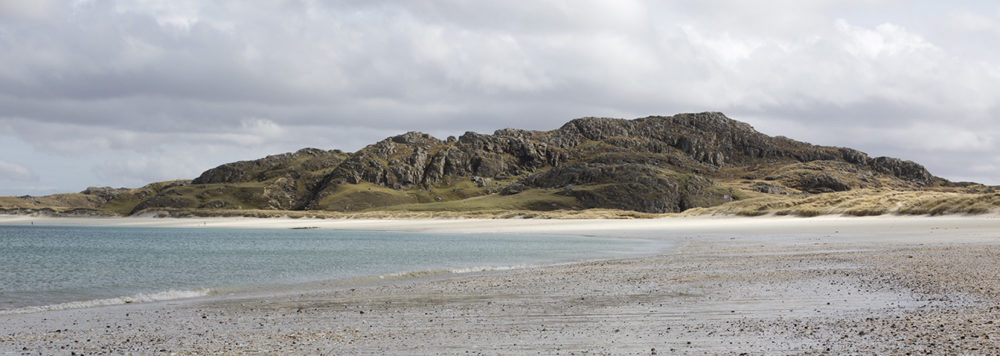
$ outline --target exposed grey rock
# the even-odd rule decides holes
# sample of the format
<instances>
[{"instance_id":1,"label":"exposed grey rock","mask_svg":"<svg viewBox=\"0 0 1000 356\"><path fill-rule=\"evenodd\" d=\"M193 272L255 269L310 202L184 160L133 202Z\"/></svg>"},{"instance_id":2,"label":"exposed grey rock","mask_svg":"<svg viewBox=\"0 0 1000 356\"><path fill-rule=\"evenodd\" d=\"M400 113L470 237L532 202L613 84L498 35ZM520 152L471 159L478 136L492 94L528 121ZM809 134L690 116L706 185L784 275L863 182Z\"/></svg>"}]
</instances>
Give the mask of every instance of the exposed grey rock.
<instances>
[{"instance_id":1,"label":"exposed grey rock","mask_svg":"<svg viewBox=\"0 0 1000 356\"><path fill-rule=\"evenodd\" d=\"M668 116L654 116L632 120L601 118L584 118L573 120L553 131L502 129L488 135L471 132L441 140L421 132L410 132L385 139L351 154L313 149L224 165L207 171L195 180L196 184L219 183L266 182L263 193L255 193L252 198L267 202L265 206L275 209L314 208L343 184L372 184L398 190L425 189L473 180L483 195L498 191L503 194L517 194L528 189L563 189L563 194L575 197L582 207L616 208L652 212L677 211L729 201L733 195L716 188L712 178L734 168L744 169L749 180L766 176L772 182L753 186L756 190L775 194L786 193L791 188L814 193L880 186L885 182L894 186L918 187L944 182L913 162L884 157L872 158L861 152L846 148L817 146L782 137L773 137L757 132L748 124L733 120L720 113L708 112ZM497 185L492 182L514 180L513 184Z\"/></svg>"},{"instance_id":2,"label":"exposed grey rock","mask_svg":"<svg viewBox=\"0 0 1000 356\"><path fill-rule=\"evenodd\" d=\"M523 192L525 188L523 184L519 183L514 183L503 187L500 191L500 195L512 195L517 194Z\"/></svg>"},{"instance_id":3,"label":"exposed grey rock","mask_svg":"<svg viewBox=\"0 0 1000 356\"><path fill-rule=\"evenodd\" d=\"M779 185L762 182L755 182L752 186L753 190L758 192L770 194L788 194L789 190L787 187Z\"/></svg>"},{"instance_id":4,"label":"exposed grey rock","mask_svg":"<svg viewBox=\"0 0 1000 356\"><path fill-rule=\"evenodd\" d=\"M130 189L126 188L96 187L89 187L80 193L98 198L100 201L105 202L109 201L113 199L122 193L126 193L130 191Z\"/></svg>"}]
</instances>

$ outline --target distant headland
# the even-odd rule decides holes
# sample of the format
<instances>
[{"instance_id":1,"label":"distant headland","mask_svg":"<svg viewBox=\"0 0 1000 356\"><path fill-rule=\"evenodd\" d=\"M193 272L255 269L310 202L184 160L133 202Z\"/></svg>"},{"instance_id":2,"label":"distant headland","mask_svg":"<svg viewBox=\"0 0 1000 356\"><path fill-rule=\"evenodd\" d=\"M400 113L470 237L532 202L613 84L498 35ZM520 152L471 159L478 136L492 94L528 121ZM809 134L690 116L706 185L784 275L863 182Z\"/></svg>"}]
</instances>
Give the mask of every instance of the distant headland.
<instances>
[{"instance_id":1,"label":"distant headland","mask_svg":"<svg viewBox=\"0 0 1000 356\"><path fill-rule=\"evenodd\" d=\"M40 197L0 197L0 213L101 216L189 216L396 217L419 216L542 217L647 217L667 213L749 215L792 215L971 214L992 212L1000 206L1000 196L995 187L966 182L956 183L933 175L917 163L889 157L874 157L850 148L823 146L762 134L747 124L713 112L633 119L579 118L551 131L503 129L490 134L467 132L459 137L436 138L424 133L410 132L382 140L354 152L308 148L254 160L229 163L208 170L194 179L152 183L140 188L89 188L81 192Z\"/></svg>"}]
</instances>

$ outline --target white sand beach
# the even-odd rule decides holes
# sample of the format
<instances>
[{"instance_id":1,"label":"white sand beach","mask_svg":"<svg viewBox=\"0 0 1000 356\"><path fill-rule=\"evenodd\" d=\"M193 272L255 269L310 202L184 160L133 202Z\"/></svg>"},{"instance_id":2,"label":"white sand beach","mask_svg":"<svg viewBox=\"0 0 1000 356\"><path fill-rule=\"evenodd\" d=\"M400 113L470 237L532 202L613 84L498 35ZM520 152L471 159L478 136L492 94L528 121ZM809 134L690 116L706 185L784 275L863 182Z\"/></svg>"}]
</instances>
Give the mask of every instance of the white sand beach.
<instances>
[{"instance_id":1,"label":"white sand beach","mask_svg":"<svg viewBox=\"0 0 1000 356\"><path fill-rule=\"evenodd\" d=\"M384 220L103 218L87 219L0 216L0 224L287 228L304 228L475 233L566 234L668 240L676 243L676 249L652 256L512 270L350 282L315 283L281 291L5 315L0 315L0 351L18 354L125 353L202 354L206 353L385 354L736 354L895 353L1000 353L1000 216L985 215L930 217L843 217L669 218L642 220Z\"/></svg>"}]
</instances>

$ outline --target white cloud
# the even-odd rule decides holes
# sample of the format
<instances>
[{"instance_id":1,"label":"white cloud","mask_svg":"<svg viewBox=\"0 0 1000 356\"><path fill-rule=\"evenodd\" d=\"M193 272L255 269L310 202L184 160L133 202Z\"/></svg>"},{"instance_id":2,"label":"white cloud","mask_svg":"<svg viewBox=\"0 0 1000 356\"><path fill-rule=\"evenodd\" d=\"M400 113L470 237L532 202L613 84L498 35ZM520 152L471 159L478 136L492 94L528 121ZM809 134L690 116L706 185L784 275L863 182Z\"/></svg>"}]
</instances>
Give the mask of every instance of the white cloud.
<instances>
[{"instance_id":1,"label":"white cloud","mask_svg":"<svg viewBox=\"0 0 1000 356\"><path fill-rule=\"evenodd\" d=\"M696 29L690 26L681 27L691 42L707 49L713 54L724 67L731 69L736 69L740 62L748 59L752 56L754 51L762 47L764 43L762 40L754 38L739 38L730 33L726 32L713 37L704 36Z\"/></svg>"},{"instance_id":2,"label":"white cloud","mask_svg":"<svg viewBox=\"0 0 1000 356\"><path fill-rule=\"evenodd\" d=\"M28 168L22 165L6 161L0 160L0 180L24 182L35 182L38 180L38 176Z\"/></svg>"},{"instance_id":3,"label":"white cloud","mask_svg":"<svg viewBox=\"0 0 1000 356\"><path fill-rule=\"evenodd\" d=\"M182 157L175 152L162 154L157 157L149 156L142 156L122 157L112 161L108 161L95 165L92 169L94 175L113 186L138 187L153 182L180 179L190 179L197 176L201 173L199 160L196 152L187 151Z\"/></svg>"},{"instance_id":4,"label":"white cloud","mask_svg":"<svg viewBox=\"0 0 1000 356\"><path fill-rule=\"evenodd\" d=\"M928 51L938 51L937 47L929 43L919 36L910 33L898 26L891 23L883 23L872 29L867 29L853 26L843 19L837 19L836 24L837 30L848 35L849 40L846 44L846 50L854 56L873 59L883 56L891 56L908 55L914 53Z\"/></svg>"},{"instance_id":5,"label":"white cloud","mask_svg":"<svg viewBox=\"0 0 1000 356\"><path fill-rule=\"evenodd\" d=\"M138 180L192 172L226 162L311 146L352 150L395 133L418 129L443 135L510 127L550 130L580 115L630 117L691 111L722 111L775 133L825 144L853 146L876 155L895 154L926 164L939 175L989 177L986 166L948 164L972 155L996 154L1000 107L1000 50L982 46L1000 39L1000 11L940 3L918 13L899 2L781 1L763 3L740 1L663 2L653 1L539 1L529 6L503 1L318 2L302 1L160 1L146 0L24 4L0 2L0 32L0 130L54 156L119 155L134 163L105 164L101 170L124 172ZM184 147L211 154L188 159L176 154ZM35 161L26 166L42 173L57 170ZM161 170L151 163L159 159L176 168Z\"/></svg>"}]
</instances>

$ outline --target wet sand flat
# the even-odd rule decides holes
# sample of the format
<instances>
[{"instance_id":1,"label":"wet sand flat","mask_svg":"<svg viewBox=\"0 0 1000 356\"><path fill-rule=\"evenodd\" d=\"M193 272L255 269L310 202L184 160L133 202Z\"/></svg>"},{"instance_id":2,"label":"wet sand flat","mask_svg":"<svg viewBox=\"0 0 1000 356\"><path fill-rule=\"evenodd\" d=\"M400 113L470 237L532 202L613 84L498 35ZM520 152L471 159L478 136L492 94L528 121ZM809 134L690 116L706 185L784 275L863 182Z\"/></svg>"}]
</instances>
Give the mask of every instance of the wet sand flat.
<instances>
[{"instance_id":1,"label":"wet sand flat","mask_svg":"<svg viewBox=\"0 0 1000 356\"><path fill-rule=\"evenodd\" d=\"M470 224L466 221L387 222L380 227L419 231L471 231L564 233L665 239L678 243L676 250L653 256L515 270L408 279L353 285L313 285L267 293L0 316L0 352L34 354L113 353L452 354L741 354L889 353L987 354L1000 351L1000 221L993 216L933 218L709 219L618 221L499 221Z\"/></svg>"}]
</instances>

